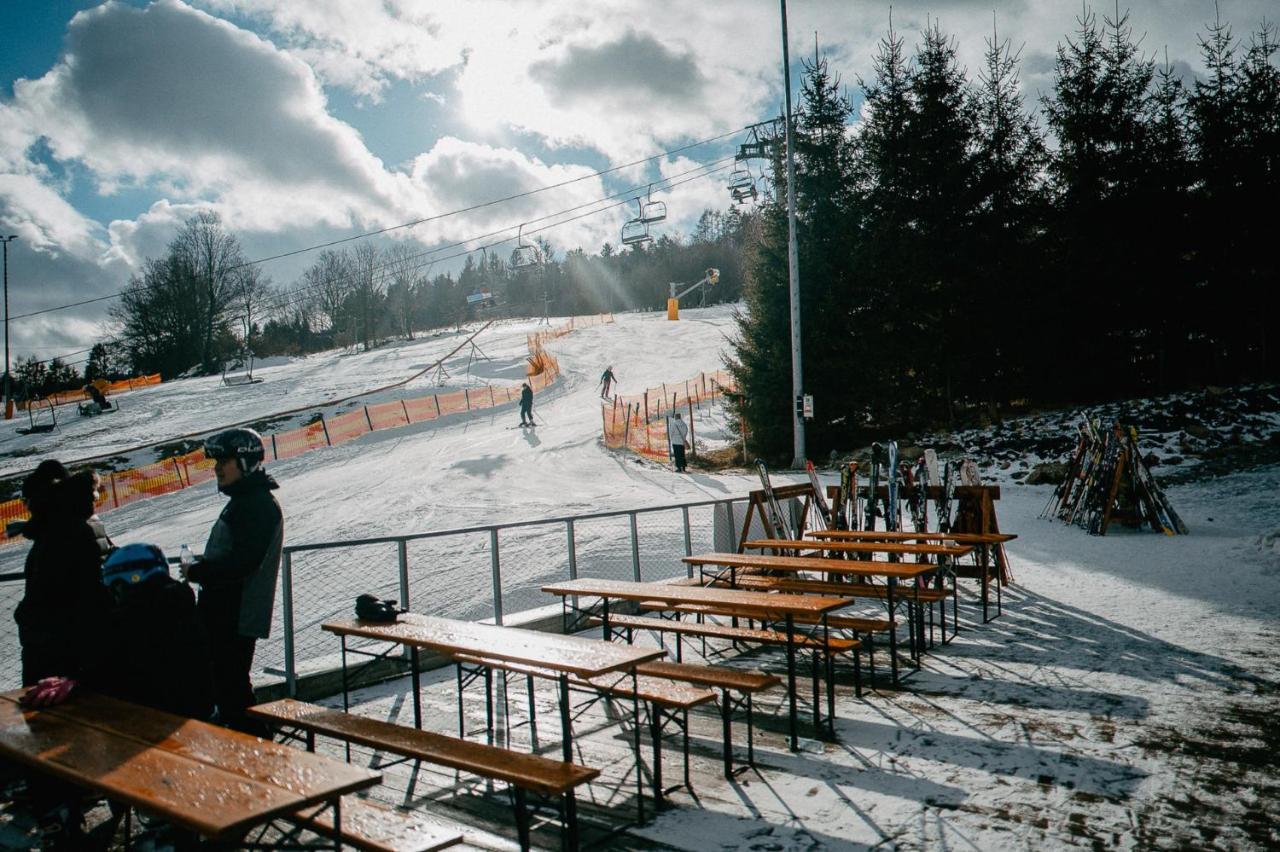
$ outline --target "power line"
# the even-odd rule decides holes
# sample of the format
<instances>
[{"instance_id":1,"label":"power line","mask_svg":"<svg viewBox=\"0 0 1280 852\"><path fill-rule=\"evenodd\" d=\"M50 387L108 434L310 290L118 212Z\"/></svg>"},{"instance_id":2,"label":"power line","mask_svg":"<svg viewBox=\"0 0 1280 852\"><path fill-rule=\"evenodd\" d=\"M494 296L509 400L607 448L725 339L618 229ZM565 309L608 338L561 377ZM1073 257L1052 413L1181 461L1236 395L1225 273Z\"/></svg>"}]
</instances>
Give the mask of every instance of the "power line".
<instances>
[{"instance_id":1,"label":"power line","mask_svg":"<svg viewBox=\"0 0 1280 852\"><path fill-rule=\"evenodd\" d=\"M373 231L338 239L275 255L244 262L229 267L227 271L260 264L346 243L403 229L515 200L628 168L658 160L697 147L719 141L742 132L741 128L729 132L685 145L656 155L535 189L401 224ZM32 317L118 298L128 290L122 290L111 294L21 314L9 316L11 321Z\"/></svg>"}]
</instances>

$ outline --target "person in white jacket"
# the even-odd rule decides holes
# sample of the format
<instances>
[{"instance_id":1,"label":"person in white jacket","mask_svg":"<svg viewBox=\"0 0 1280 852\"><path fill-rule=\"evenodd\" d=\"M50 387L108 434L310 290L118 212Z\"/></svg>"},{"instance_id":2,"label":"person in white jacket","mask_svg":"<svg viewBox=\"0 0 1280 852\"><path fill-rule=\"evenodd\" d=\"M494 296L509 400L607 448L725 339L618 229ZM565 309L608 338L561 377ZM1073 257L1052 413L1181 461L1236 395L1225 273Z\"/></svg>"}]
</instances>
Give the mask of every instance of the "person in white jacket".
<instances>
[{"instance_id":1,"label":"person in white jacket","mask_svg":"<svg viewBox=\"0 0 1280 852\"><path fill-rule=\"evenodd\" d=\"M675 411L668 425L668 433L675 465L675 472L685 472L686 468L685 446L689 431L687 424L683 421L680 413Z\"/></svg>"}]
</instances>

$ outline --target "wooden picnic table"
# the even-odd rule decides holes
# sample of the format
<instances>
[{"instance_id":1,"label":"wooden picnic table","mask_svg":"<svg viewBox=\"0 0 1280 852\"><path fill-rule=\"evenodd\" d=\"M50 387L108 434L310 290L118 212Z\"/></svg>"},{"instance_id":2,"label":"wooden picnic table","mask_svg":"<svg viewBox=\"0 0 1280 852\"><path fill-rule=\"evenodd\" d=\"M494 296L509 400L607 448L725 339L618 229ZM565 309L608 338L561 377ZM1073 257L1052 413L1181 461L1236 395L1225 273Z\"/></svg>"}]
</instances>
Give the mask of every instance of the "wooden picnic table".
<instances>
[{"instance_id":1,"label":"wooden picnic table","mask_svg":"<svg viewBox=\"0 0 1280 852\"><path fill-rule=\"evenodd\" d=\"M157 815L175 825L213 839L235 842L254 827L308 807L332 808L335 827L341 826L340 796L376 785L382 779L379 773L217 726L82 690L62 704L39 710L24 710L17 704L24 690L0 693L0 756L101 795L112 800Z\"/></svg>"},{"instance_id":2,"label":"wooden picnic table","mask_svg":"<svg viewBox=\"0 0 1280 852\"><path fill-rule=\"evenodd\" d=\"M908 598L898 598L898 585L899 580L912 580L934 573L939 567L932 563L909 563L878 561L863 561L805 556L792 556L756 553L713 552L684 557L682 561L701 570L708 566L719 566L728 569L729 586L736 586L738 570L766 570L793 573L812 572L841 577L882 578L886 580L886 605L891 623L889 632L892 681L898 682L897 655L898 639L895 615L899 601L909 602ZM723 573L716 572L717 579L723 579ZM914 632L912 638L913 656L915 637Z\"/></svg>"},{"instance_id":3,"label":"wooden picnic table","mask_svg":"<svg viewBox=\"0 0 1280 852\"><path fill-rule=\"evenodd\" d=\"M913 541L940 541L974 545L995 544L1003 543L1017 539L1017 534L991 533L955 533L871 530L810 530L805 534L814 538L847 541L879 541L890 542Z\"/></svg>"},{"instance_id":4,"label":"wooden picnic table","mask_svg":"<svg viewBox=\"0 0 1280 852\"><path fill-rule=\"evenodd\" d=\"M391 643L409 648L413 695L415 726L420 729L422 725L420 690L419 653L423 650L440 652L451 657L479 658L535 667L557 673L559 692L563 761L573 763L572 729L569 699L569 675L587 679L614 672L630 673L634 693L638 693L637 665L666 656L664 649L625 646L599 640L420 614L402 613L396 623L378 623L351 619L325 622L321 629L339 636L342 647L342 673L344 710L348 709L349 684L347 671L348 637L359 637ZM639 700L633 697L637 786L639 790L638 805L643 815ZM385 653L373 656L377 659L385 657Z\"/></svg>"},{"instance_id":5,"label":"wooden picnic table","mask_svg":"<svg viewBox=\"0 0 1280 852\"><path fill-rule=\"evenodd\" d=\"M609 601L659 601L669 606L698 605L713 613L717 608L735 616L752 613L760 617L783 621L786 629L789 706L789 729L791 750L798 749L796 697L795 617L799 615L817 617L824 641L829 635L825 615L850 604L851 599L810 595L782 594L696 586L580 578L562 583L543 586L541 591L562 597L566 608L570 606L570 599L597 598L601 601L600 615L605 638L610 637ZM827 680L828 724L833 734L834 688L829 676ZM815 701L815 729L818 725L819 707Z\"/></svg>"},{"instance_id":6,"label":"wooden picnic table","mask_svg":"<svg viewBox=\"0 0 1280 852\"><path fill-rule=\"evenodd\" d=\"M742 546L749 549L802 550L869 554L884 553L893 556L909 555L934 557L941 556L950 558L968 555L974 550L971 545L945 543L941 544L913 543L898 541L878 541L838 540L826 541L783 539L756 539L743 542Z\"/></svg>"}]
</instances>

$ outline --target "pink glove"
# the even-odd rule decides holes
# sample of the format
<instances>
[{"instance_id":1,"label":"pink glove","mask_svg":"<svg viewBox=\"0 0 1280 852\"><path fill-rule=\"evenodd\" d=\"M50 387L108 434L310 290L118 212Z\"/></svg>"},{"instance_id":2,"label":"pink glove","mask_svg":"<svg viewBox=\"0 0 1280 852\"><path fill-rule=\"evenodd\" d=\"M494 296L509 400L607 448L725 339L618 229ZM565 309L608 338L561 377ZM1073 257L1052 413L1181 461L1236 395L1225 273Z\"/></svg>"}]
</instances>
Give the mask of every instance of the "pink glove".
<instances>
[{"instance_id":1,"label":"pink glove","mask_svg":"<svg viewBox=\"0 0 1280 852\"><path fill-rule=\"evenodd\" d=\"M20 706L28 709L49 707L64 703L78 684L74 679L59 676L41 679L20 698Z\"/></svg>"}]
</instances>

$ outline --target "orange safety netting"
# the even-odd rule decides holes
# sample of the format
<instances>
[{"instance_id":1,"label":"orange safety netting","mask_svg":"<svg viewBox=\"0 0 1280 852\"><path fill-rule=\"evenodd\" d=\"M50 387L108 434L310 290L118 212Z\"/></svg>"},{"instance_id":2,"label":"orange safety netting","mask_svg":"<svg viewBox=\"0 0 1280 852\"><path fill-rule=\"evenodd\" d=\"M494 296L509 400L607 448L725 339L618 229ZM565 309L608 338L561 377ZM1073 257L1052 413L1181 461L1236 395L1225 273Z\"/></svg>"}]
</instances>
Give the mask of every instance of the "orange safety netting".
<instances>
[{"instance_id":1,"label":"orange safety netting","mask_svg":"<svg viewBox=\"0 0 1280 852\"><path fill-rule=\"evenodd\" d=\"M668 458L667 419L676 409L689 416L690 442L695 438L693 412L706 404L713 404L725 391L734 389L732 377L725 370L711 373L701 373L696 377L676 383L661 385L632 396L616 396L613 401L602 406L602 425L604 445L610 449L626 449L651 458Z\"/></svg>"},{"instance_id":2,"label":"orange safety netting","mask_svg":"<svg viewBox=\"0 0 1280 852\"><path fill-rule=\"evenodd\" d=\"M375 430L394 428L447 415L508 404L519 399L520 388L487 386L416 398L370 405L327 419L321 414L315 422L292 430L264 435L268 460L289 459L318 448L339 444ZM214 479L213 462L205 458L202 449L135 469L110 472L104 476L98 509L104 511L149 497L169 493ZM612 314L572 319L562 327L529 335L528 382L534 390L546 389L560 376L558 360L543 348L543 341L562 336L575 329L612 322ZM30 516L21 498L0 503L0 524L23 520ZM107 385L106 392L112 393L158 383L159 374ZM83 399L83 391L65 392L69 401ZM0 526L0 543L11 541Z\"/></svg>"},{"instance_id":3,"label":"orange safety netting","mask_svg":"<svg viewBox=\"0 0 1280 852\"><path fill-rule=\"evenodd\" d=\"M92 383L109 396L116 395L138 388L158 384L162 381L159 373L112 382L99 380ZM37 400L26 400L14 402L19 410L26 410L32 403L39 406L58 405L74 402L83 402L90 397L81 389L60 391Z\"/></svg>"}]
</instances>

